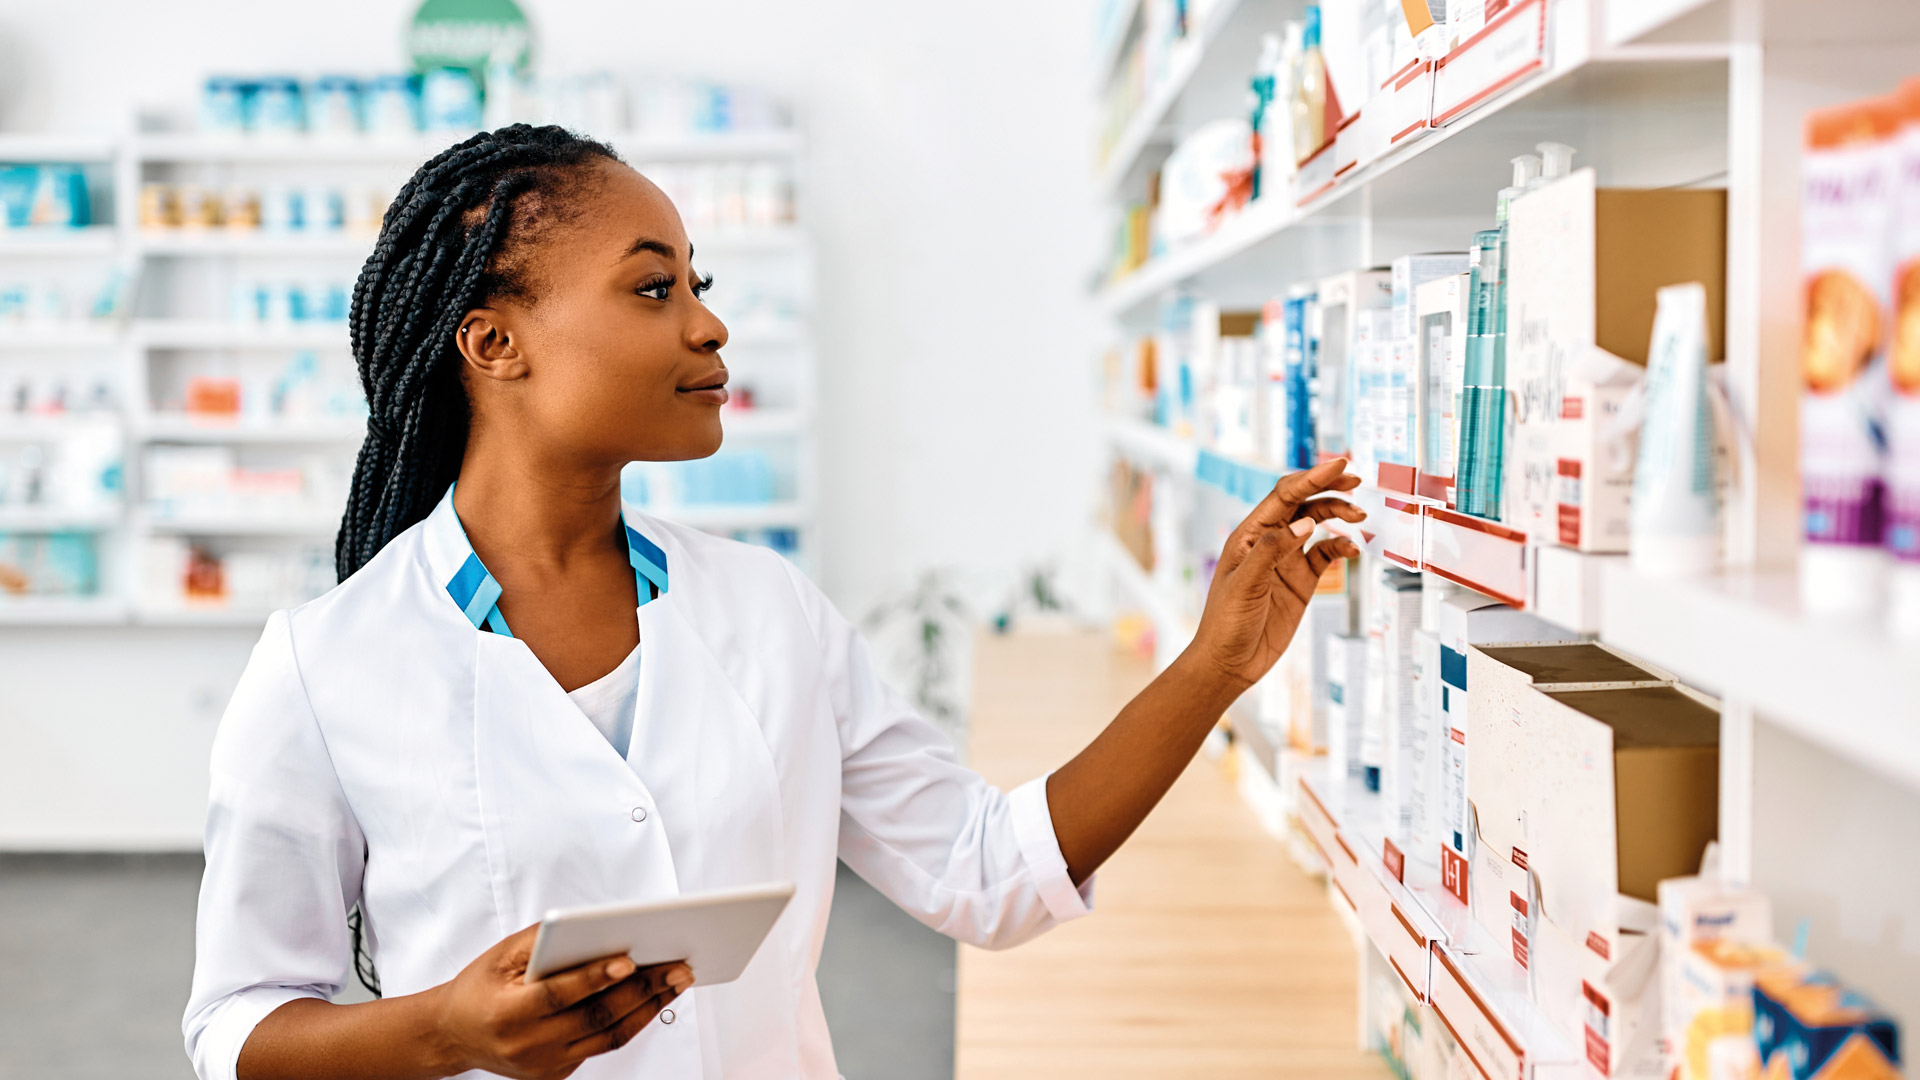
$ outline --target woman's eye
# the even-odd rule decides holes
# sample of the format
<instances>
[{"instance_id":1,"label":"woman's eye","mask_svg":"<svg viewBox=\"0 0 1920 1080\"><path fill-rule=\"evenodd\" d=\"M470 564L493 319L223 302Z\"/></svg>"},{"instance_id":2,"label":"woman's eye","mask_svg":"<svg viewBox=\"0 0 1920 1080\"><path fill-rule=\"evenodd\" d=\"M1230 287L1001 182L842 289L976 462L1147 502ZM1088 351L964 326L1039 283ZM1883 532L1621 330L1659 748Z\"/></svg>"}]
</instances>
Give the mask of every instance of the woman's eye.
<instances>
[{"instance_id":1,"label":"woman's eye","mask_svg":"<svg viewBox=\"0 0 1920 1080\"><path fill-rule=\"evenodd\" d=\"M692 286L692 292L696 299L702 298L707 292L713 288L715 279L711 273L697 277Z\"/></svg>"},{"instance_id":2,"label":"woman's eye","mask_svg":"<svg viewBox=\"0 0 1920 1080\"><path fill-rule=\"evenodd\" d=\"M643 285L635 290L637 295L665 302L668 298L674 282L670 277L653 281Z\"/></svg>"}]
</instances>

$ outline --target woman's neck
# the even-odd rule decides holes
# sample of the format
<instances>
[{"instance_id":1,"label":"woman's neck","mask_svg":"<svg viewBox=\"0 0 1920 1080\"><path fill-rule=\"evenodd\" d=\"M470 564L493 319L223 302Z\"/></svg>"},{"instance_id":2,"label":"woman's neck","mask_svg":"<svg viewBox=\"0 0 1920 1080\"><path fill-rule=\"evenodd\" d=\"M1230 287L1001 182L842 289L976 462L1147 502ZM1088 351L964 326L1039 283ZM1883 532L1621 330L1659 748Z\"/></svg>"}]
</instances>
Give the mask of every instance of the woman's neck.
<instances>
[{"instance_id":1,"label":"woman's neck","mask_svg":"<svg viewBox=\"0 0 1920 1080\"><path fill-rule=\"evenodd\" d=\"M620 475L618 467L564 467L542 462L524 453L493 453L483 444L470 444L463 460L454 495L455 509L472 545L490 569L496 559L508 559L561 570L580 557L600 554L603 547L615 541L620 512Z\"/></svg>"}]
</instances>

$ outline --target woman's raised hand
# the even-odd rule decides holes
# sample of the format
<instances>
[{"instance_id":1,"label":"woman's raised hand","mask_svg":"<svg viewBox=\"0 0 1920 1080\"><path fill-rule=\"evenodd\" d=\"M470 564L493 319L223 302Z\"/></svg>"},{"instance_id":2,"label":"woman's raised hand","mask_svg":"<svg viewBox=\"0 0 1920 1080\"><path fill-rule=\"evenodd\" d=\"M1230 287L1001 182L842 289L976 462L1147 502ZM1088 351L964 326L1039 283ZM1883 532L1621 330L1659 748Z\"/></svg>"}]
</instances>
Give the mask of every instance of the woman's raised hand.
<instances>
[{"instance_id":1,"label":"woman's raised hand","mask_svg":"<svg viewBox=\"0 0 1920 1080\"><path fill-rule=\"evenodd\" d=\"M1341 498L1314 498L1326 492L1347 492L1359 486L1360 477L1344 473L1345 459L1338 459L1283 477L1235 530L1222 549L1189 658L1217 671L1241 687L1250 686L1270 669L1290 643L1322 574L1334 561L1359 555L1351 540L1336 536L1308 546L1307 541L1317 523L1334 517L1352 523L1365 519L1365 513Z\"/></svg>"},{"instance_id":2,"label":"woman's raised hand","mask_svg":"<svg viewBox=\"0 0 1920 1080\"><path fill-rule=\"evenodd\" d=\"M462 1071L476 1069L527 1080L566 1077L588 1058L626 1045L693 981L690 969L681 962L639 968L625 955L591 961L530 984L523 982L537 930L536 924L507 937L474 960L455 978L437 988L438 1035L445 1041L448 1058Z\"/></svg>"}]
</instances>

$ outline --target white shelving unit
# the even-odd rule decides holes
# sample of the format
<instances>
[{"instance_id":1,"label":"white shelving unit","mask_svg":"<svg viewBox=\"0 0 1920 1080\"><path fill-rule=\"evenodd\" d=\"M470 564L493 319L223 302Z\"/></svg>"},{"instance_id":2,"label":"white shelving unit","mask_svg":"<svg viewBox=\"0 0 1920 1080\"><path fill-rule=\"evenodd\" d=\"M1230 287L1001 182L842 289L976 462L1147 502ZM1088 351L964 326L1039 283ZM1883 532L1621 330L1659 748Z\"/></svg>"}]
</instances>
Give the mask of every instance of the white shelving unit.
<instances>
[{"instance_id":1,"label":"white shelving unit","mask_svg":"<svg viewBox=\"0 0 1920 1080\"><path fill-rule=\"evenodd\" d=\"M1507 23L1469 48L1499 45L1501 65L1453 58L1420 75L1426 96L1418 122L1390 133L1367 115L1377 101L1401 118L1408 103L1378 94L1288 189L1270 191L1208 234L1102 286L1095 297L1121 341L1145 333L1160 303L1181 290L1233 309L1253 309L1294 284L1424 251L1461 249L1475 230L1489 227L1509 158L1548 138L1573 144L1606 187L1710 186L1729 189L1725 361L1744 427L1755 434L1728 510L1728 569L1706 578L1670 582L1634 574L1624 556L1591 556L1539 544L1426 499L1369 484L1353 495L1371 518L1352 534L1378 556L1467 585L1643 658L1722 698L1720 838L1725 872L1775 896L1777 926L1807 920L1815 956L1848 956L1841 973L1912 1024L1920 1023L1919 951L1860 938L1860 926L1911 919L1920 876L1911 859L1884 870L1884 851L1912 849L1904 822L1920 817L1920 644L1895 639L1877 622L1823 619L1801 608L1794 565L1798 532L1799 148L1807 111L1883 92L1920 70L1920 4L1879 0L1833 8L1806 0L1529 0L1509 6ZM1398 909L1429 932L1432 980L1422 993L1466 1042L1469 1004L1513 1055L1476 1061L1489 1078L1592 1075L1563 1044L1535 1026L1500 970L1475 970L1470 937L1412 878L1426 871L1408 859L1408 885L1389 880L1376 911ZM1242 32L1274 31L1299 8L1220 4L1175 49L1169 77L1153 89L1095 174L1098 192L1114 203L1137 198L1155 151L1229 110L1211 89L1251 72L1218 70L1247 54ZM1111 418L1103 435L1111 453L1184 490L1258 494L1281 472L1262 461L1218 454L1140 420ZM1366 798L1327 791L1306 765L1278 763L1268 754L1270 794L1313 832L1310 816L1325 820L1321 859L1340 879L1342 862L1387 879ZM1162 640L1190 633L1186 597L1169 597L1118 543L1102 536L1091 558L1108 569L1117 608L1145 614ZM1120 77L1118 58L1145 21L1135 4L1114 3L1093 56L1101 86ZM1833 822L1834 807L1854 807L1830 836L1778 827L1796 815ZM1396 945L1387 929L1363 927L1386 957ZM1441 974L1449 968L1469 992L1443 991ZM1831 867L1814 883L1786 867ZM1363 925L1369 900L1347 898ZM1461 84L1476 68L1486 85Z\"/></svg>"}]
</instances>

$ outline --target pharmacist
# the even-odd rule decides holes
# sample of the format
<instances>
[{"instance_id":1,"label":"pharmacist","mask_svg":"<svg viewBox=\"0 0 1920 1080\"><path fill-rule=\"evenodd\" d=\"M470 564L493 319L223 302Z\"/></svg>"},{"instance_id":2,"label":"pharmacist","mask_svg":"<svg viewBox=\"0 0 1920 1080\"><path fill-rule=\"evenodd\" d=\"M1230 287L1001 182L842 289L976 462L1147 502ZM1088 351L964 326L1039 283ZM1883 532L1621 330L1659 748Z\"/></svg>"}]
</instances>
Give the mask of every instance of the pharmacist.
<instances>
[{"instance_id":1,"label":"pharmacist","mask_svg":"<svg viewBox=\"0 0 1920 1080\"><path fill-rule=\"evenodd\" d=\"M372 411L336 553L342 584L318 600L270 619L215 737L195 976L183 1026L189 1053L202 1080L498 1075L745 1080L837 1075L815 977L838 857L925 925L981 947L1011 946L1088 910L1092 876L1165 793L1226 707L1286 649L1323 568L1355 551L1345 539L1307 543L1314 521L1362 514L1324 491L1352 489L1338 462L1283 479L1227 541L1194 643L1081 753L1051 774L1002 794L956 761L949 743L879 679L866 644L808 580L776 554L663 522L621 506L618 477L628 461L703 458L721 446L726 328L705 308L691 248L672 203L604 147L559 129L518 126L475 136L426 163L398 194L354 292L351 339ZM700 989L680 963L637 970L622 956L524 983L534 921L554 907L651 899L777 881L795 882L797 894L741 979ZM385 996L340 1006L329 1001L356 972Z\"/></svg>"}]
</instances>

